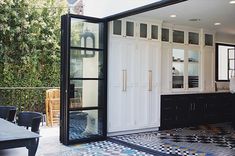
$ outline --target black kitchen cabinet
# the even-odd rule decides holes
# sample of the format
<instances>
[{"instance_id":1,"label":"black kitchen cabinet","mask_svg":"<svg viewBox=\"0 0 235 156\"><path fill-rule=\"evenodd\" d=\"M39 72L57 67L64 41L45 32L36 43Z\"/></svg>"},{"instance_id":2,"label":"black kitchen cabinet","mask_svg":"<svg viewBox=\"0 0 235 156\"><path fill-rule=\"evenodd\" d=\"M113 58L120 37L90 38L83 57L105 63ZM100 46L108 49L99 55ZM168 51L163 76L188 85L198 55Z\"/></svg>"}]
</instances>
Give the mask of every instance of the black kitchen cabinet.
<instances>
[{"instance_id":1,"label":"black kitchen cabinet","mask_svg":"<svg viewBox=\"0 0 235 156\"><path fill-rule=\"evenodd\" d=\"M235 95L228 93L209 93L205 94L186 94L164 95L161 96L161 125L160 129L169 129L173 128L193 126L202 124L213 123L232 121L234 107L235 101Z\"/></svg>"}]
</instances>

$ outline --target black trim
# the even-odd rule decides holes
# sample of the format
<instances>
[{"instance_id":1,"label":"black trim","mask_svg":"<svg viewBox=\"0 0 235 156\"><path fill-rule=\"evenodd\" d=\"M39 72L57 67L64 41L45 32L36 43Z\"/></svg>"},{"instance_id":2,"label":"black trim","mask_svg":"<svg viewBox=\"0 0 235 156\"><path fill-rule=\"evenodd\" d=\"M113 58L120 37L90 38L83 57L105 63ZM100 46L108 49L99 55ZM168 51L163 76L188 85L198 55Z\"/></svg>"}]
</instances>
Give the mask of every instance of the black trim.
<instances>
[{"instance_id":1,"label":"black trim","mask_svg":"<svg viewBox=\"0 0 235 156\"><path fill-rule=\"evenodd\" d=\"M103 51L105 49L101 49L97 48L99 49L95 48L91 48L81 47L70 47L70 49L81 50L95 51Z\"/></svg>"},{"instance_id":2,"label":"black trim","mask_svg":"<svg viewBox=\"0 0 235 156\"><path fill-rule=\"evenodd\" d=\"M148 154L150 154L156 156L171 156L169 155L173 156L177 156L173 154L168 154L162 153L158 151L154 150L141 146L130 143L116 139L115 139L108 137L107 140L114 143L128 147L136 150L144 152Z\"/></svg>"},{"instance_id":3,"label":"black trim","mask_svg":"<svg viewBox=\"0 0 235 156\"><path fill-rule=\"evenodd\" d=\"M103 78L70 78L70 80L100 80L101 81L105 79Z\"/></svg>"},{"instance_id":4,"label":"black trim","mask_svg":"<svg viewBox=\"0 0 235 156\"><path fill-rule=\"evenodd\" d=\"M105 21L101 18L98 18L87 16L82 15L68 14L71 18L75 18L85 20L83 21L88 21L90 23L102 23Z\"/></svg>"},{"instance_id":5,"label":"black trim","mask_svg":"<svg viewBox=\"0 0 235 156\"><path fill-rule=\"evenodd\" d=\"M66 144L68 144L67 131L67 126L68 126L66 121L67 117L67 108L62 105L65 104L67 103L67 95L66 91L68 87L66 81L67 83L68 79L67 75L68 72L66 68L68 64L68 60L67 56L69 39L68 34L69 20L69 16L67 15L63 15L61 18L61 72L60 91L60 104L61 102L60 109L60 142Z\"/></svg>"},{"instance_id":6,"label":"black trim","mask_svg":"<svg viewBox=\"0 0 235 156\"><path fill-rule=\"evenodd\" d=\"M219 42L215 44L215 80L218 82L229 82L229 74L228 72L228 76L227 80L219 80L218 77L219 76L218 73L219 75L218 70L218 65L219 65L218 61L219 57L218 59L218 51L219 53L218 48L221 44L221 46L233 46L235 49L235 45L232 44L220 43Z\"/></svg>"},{"instance_id":7,"label":"black trim","mask_svg":"<svg viewBox=\"0 0 235 156\"><path fill-rule=\"evenodd\" d=\"M130 10L116 14L109 16L104 18L104 20L109 21L111 21L119 19L130 16L138 14L149 11L156 9L157 9L168 6L176 4L182 2L187 1L189 0L164 0L157 2L153 3L140 7Z\"/></svg>"},{"instance_id":8,"label":"black trim","mask_svg":"<svg viewBox=\"0 0 235 156\"><path fill-rule=\"evenodd\" d=\"M73 140L69 140L68 144L66 145L69 145L81 143L88 143L98 141L103 141L107 139L107 137L105 136L97 135L93 135L93 136L88 139L89 138L77 139Z\"/></svg>"},{"instance_id":9,"label":"black trim","mask_svg":"<svg viewBox=\"0 0 235 156\"><path fill-rule=\"evenodd\" d=\"M61 123L60 136L60 140L63 144L67 145L75 143L81 143L101 140L105 140L107 136L107 78L107 30L107 22L100 19L89 17L84 16L67 14L67 15L62 16L61 33L62 42L61 43ZM70 78L70 49L77 49L97 51L103 51L102 58L104 69L102 69L104 78ZM82 138L74 140L69 140L69 131L70 119L69 115L71 111L84 111L87 110L98 110L98 120L101 120L101 123L99 129L102 128L102 131L100 135L91 135L86 138ZM71 89L75 86L70 85L70 80L90 80L103 81L98 87L99 90L98 105L99 106L93 107L69 108L70 98L69 94ZM71 20L75 18L80 19L86 21L84 22L94 23L99 25L99 44L102 48L104 45L104 49L80 47L71 47L70 41L71 35Z\"/></svg>"},{"instance_id":10,"label":"black trim","mask_svg":"<svg viewBox=\"0 0 235 156\"><path fill-rule=\"evenodd\" d=\"M74 108L70 108L69 111L75 111L88 110L97 110L105 108L103 107L99 107L95 106L93 107L82 107Z\"/></svg>"}]
</instances>

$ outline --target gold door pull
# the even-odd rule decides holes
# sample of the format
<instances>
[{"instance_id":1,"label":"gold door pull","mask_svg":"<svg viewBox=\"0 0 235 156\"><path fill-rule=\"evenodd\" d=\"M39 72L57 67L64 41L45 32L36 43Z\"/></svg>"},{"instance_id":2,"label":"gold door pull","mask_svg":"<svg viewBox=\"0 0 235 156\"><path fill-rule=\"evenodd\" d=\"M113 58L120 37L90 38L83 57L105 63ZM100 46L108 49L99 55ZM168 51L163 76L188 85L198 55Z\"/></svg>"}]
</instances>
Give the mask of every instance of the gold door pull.
<instances>
[{"instance_id":1,"label":"gold door pull","mask_svg":"<svg viewBox=\"0 0 235 156\"><path fill-rule=\"evenodd\" d=\"M147 71L149 72L149 91L152 91L152 70Z\"/></svg>"}]
</instances>

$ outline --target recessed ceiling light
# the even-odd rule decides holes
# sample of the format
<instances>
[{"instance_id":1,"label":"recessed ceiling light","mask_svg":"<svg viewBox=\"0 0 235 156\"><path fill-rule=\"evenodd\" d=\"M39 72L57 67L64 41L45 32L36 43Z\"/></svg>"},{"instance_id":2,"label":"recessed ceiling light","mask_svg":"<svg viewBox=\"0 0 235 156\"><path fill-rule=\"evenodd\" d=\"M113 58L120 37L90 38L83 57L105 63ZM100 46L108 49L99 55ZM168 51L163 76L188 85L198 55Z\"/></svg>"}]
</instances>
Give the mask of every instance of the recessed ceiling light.
<instances>
[{"instance_id":1,"label":"recessed ceiling light","mask_svg":"<svg viewBox=\"0 0 235 156\"><path fill-rule=\"evenodd\" d=\"M175 18L176 16L177 15L173 14L169 16L172 18Z\"/></svg>"},{"instance_id":2,"label":"recessed ceiling light","mask_svg":"<svg viewBox=\"0 0 235 156\"><path fill-rule=\"evenodd\" d=\"M228 3L232 4L235 4L235 0L233 0Z\"/></svg>"},{"instance_id":3,"label":"recessed ceiling light","mask_svg":"<svg viewBox=\"0 0 235 156\"><path fill-rule=\"evenodd\" d=\"M220 25L222 24L218 22L213 24L216 26Z\"/></svg>"}]
</instances>

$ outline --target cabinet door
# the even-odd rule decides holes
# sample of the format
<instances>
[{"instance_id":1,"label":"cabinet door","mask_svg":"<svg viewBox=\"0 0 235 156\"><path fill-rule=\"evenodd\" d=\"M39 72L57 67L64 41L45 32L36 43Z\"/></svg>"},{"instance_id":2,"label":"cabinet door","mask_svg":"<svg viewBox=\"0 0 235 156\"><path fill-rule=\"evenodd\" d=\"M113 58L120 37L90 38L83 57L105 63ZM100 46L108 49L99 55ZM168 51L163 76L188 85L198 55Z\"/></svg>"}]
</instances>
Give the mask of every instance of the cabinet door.
<instances>
[{"instance_id":1,"label":"cabinet door","mask_svg":"<svg viewBox=\"0 0 235 156\"><path fill-rule=\"evenodd\" d=\"M173 48L172 51L172 89L185 89L185 77L184 79L185 75L185 50L183 49L177 48Z\"/></svg>"},{"instance_id":2,"label":"cabinet door","mask_svg":"<svg viewBox=\"0 0 235 156\"><path fill-rule=\"evenodd\" d=\"M165 95L161 96L161 129L168 129L177 127L176 120L176 113L177 115L176 108L175 100L174 96L166 96L168 95L164 96Z\"/></svg>"},{"instance_id":3,"label":"cabinet door","mask_svg":"<svg viewBox=\"0 0 235 156\"><path fill-rule=\"evenodd\" d=\"M121 38L116 38L111 41L110 45L110 49L109 58L109 84L108 88L109 93L108 104L108 132L115 132L129 130L133 130L134 124L134 105L137 101L135 97L136 91L135 85L136 69L135 63L136 59L135 60L136 55L135 54L136 50L135 41Z\"/></svg>"},{"instance_id":4,"label":"cabinet door","mask_svg":"<svg viewBox=\"0 0 235 156\"><path fill-rule=\"evenodd\" d=\"M117 131L122 129L123 117L123 109L125 108L126 94L127 93L123 92L124 88L123 75L123 67L124 61L123 63L122 57L124 54L123 47L122 43L123 43L121 38L113 38L111 42L110 43L110 49L108 54L109 59L108 86L108 132L112 132ZM115 71L115 74L112 73Z\"/></svg>"},{"instance_id":5,"label":"cabinet door","mask_svg":"<svg viewBox=\"0 0 235 156\"><path fill-rule=\"evenodd\" d=\"M160 87L161 77L160 73L161 69L161 48L160 43L157 43L153 41L154 42L149 42L149 80L150 78L149 87L150 91L149 92L150 96L149 97L150 101L149 102L149 126L153 126L158 127L160 126Z\"/></svg>"},{"instance_id":6,"label":"cabinet door","mask_svg":"<svg viewBox=\"0 0 235 156\"><path fill-rule=\"evenodd\" d=\"M154 42L141 40L138 43L139 59L139 64L137 64L139 71L139 77L138 81L139 89L139 102L137 107L136 108L136 113L137 125L144 128L151 127L158 127L160 124L160 113L159 109L160 99L160 91L158 85L160 80L159 76L161 76L156 72L160 71L160 61L157 59L160 59L160 46L158 43Z\"/></svg>"},{"instance_id":7,"label":"cabinet door","mask_svg":"<svg viewBox=\"0 0 235 156\"><path fill-rule=\"evenodd\" d=\"M176 106L176 127L183 127L188 126L189 122L190 124L188 113L190 109L189 101L190 101L188 97L186 96L177 96L174 101Z\"/></svg>"},{"instance_id":8,"label":"cabinet door","mask_svg":"<svg viewBox=\"0 0 235 156\"><path fill-rule=\"evenodd\" d=\"M200 56L199 49L188 49L188 53L187 57L188 57L187 63L188 61L187 70L188 70L187 73L188 79L187 77L188 83L188 89L192 89L199 88L199 81L200 65L199 67L200 63L200 59L199 61Z\"/></svg>"},{"instance_id":9,"label":"cabinet door","mask_svg":"<svg viewBox=\"0 0 235 156\"><path fill-rule=\"evenodd\" d=\"M204 110L204 104L205 98L203 96L199 96L195 95L188 98L190 99L189 103L189 117L190 125L192 125L199 124L203 122Z\"/></svg>"}]
</instances>

